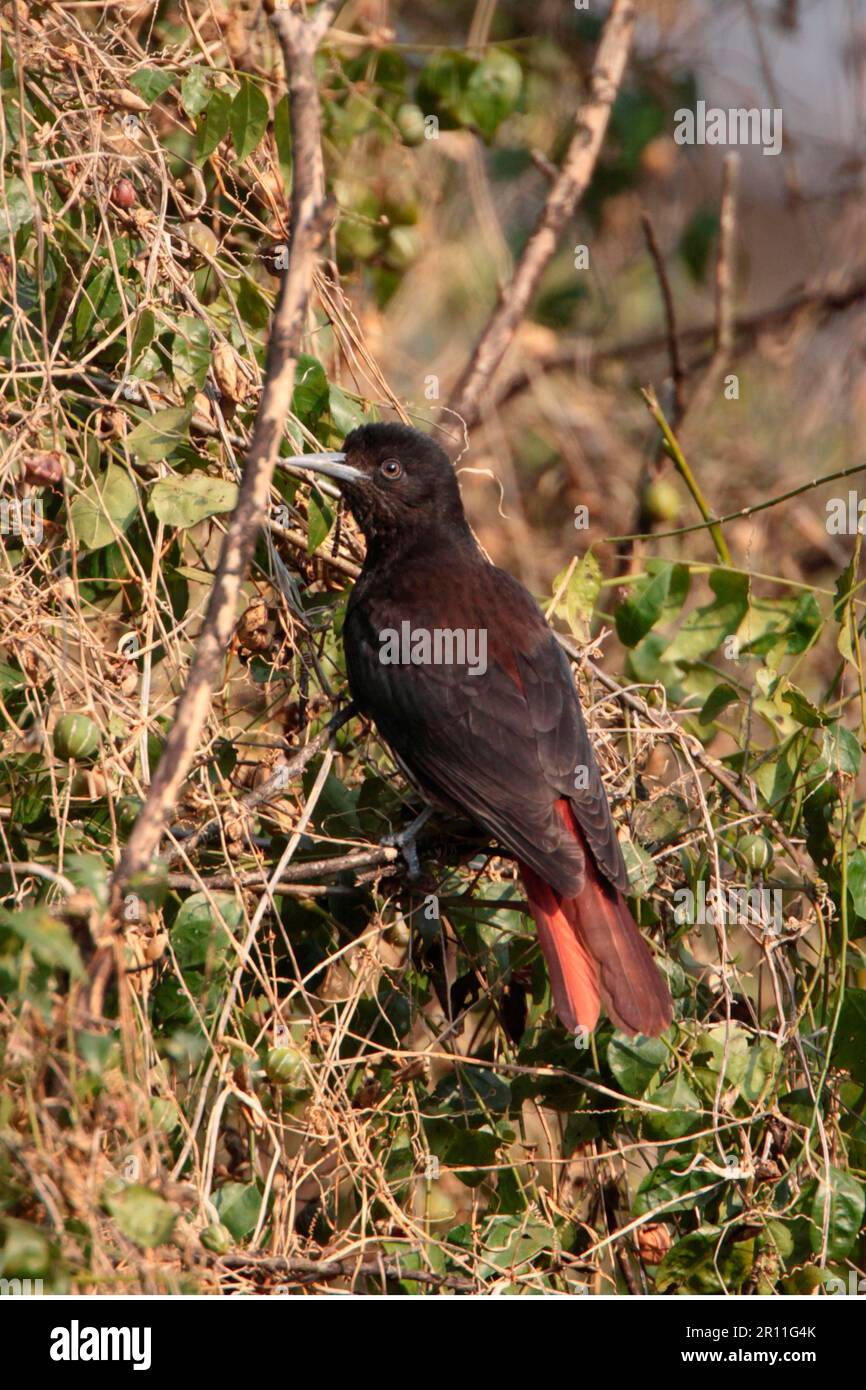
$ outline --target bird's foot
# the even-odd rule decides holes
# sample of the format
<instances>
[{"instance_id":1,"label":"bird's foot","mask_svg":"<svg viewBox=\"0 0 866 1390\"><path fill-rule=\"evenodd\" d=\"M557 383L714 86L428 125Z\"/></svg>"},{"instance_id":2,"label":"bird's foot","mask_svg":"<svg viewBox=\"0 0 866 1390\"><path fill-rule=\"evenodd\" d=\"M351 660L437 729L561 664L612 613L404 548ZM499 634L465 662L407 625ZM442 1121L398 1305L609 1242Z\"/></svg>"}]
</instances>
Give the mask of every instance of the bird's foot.
<instances>
[{"instance_id":1,"label":"bird's foot","mask_svg":"<svg viewBox=\"0 0 866 1390\"><path fill-rule=\"evenodd\" d=\"M432 808L428 807L401 832L387 835L380 842L382 846L399 848L407 865L409 880L417 880L421 875L420 864L417 849L417 836L422 827L426 824L432 814Z\"/></svg>"}]
</instances>

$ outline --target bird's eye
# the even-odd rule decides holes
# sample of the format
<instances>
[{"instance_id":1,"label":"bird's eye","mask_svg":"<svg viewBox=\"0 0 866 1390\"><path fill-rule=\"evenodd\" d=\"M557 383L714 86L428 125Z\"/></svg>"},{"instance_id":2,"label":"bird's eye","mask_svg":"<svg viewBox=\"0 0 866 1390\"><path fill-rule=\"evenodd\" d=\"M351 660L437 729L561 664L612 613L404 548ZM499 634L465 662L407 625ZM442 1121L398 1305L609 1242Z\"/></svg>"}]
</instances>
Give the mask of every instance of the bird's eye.
<instances>
[{"instance_id":1,"label":"bird's eye","mask_svg":"<svg viewBox=\"0 0 866 1390\"><path fill-rule=\"evenodd\" d=\"M401 464L397 458L387 458L380 464L380 471L382 475L390 480L398 479L402 474L403 469Z\"/></svg>"}]
</instances>

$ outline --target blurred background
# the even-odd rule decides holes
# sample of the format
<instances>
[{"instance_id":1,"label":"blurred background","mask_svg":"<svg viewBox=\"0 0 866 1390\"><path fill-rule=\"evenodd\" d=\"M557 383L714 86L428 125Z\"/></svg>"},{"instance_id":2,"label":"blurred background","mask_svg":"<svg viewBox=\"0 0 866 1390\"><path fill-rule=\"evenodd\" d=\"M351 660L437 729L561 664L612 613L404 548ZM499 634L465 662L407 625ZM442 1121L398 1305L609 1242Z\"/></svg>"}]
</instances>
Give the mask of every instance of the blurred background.
<instances>
[{"instance_id":1,"label":"blurred background","mask_svg":"<svg viewBox=\"0 0 866 1390\"><path fill-rule=\"evenodd\" d=\"M574 553L573 507L588 505L590 529L576 539L592 542L608 576L617 573L616 551L604 538L635 529L643 470L654 451L654 432L637 388L652 382L660 391L670 374L658 275L647 249L640 213L650 212L674 299L689 389L700 379L713 346L716 254L724 147L676 145L674 112L703 98L709 106L783 109L783 150L774 158L749 145L739 149L733 309L741 324L730 368L739 378L739 400L727 400L719 385L687 423L688 454L712 507L725 513L772 497L816 475L857 463L864 418L864 179L866 8L859 0L669 0L643 0L635 53L598 172L488 398L486 428L472 437L473 472L462 479L474 521L486 547L540 593ZM429 378L436 377L444 401L533 224L546 192L545 161L558 162L570 135L605 5L583 12L563 3L475 5L363 4L343 11L385 36L391 30L408 67L423 72L431 44L497 41L519 56L524 75L520 101L486 145L467 129L446 129L401 155L371 134L365 167L362 142L354 141L337 185L342 205L368 217L400 215L406 222L383 255L361 264L343 248L345 281L381 371L422 426L436 415ZM821 581L845 564L848 553L826 530L824 506L831 488L728 528L736 564L793 579ZM656 500L667 527L698 520L683 488ZM705 535L688 539L686 555L713 558ZM573 247L587 246L589 267L575 270Z\"/></svg>"}]
</instances>

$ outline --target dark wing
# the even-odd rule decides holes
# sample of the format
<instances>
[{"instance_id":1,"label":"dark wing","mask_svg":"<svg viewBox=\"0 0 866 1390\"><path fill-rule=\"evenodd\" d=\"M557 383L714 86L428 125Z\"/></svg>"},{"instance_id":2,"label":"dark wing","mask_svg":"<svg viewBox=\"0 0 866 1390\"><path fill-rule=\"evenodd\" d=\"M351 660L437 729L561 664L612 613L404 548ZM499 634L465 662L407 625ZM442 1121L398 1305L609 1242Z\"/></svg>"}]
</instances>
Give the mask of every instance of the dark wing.
<instances>
[{"instance_id":1,"label":"dark wing","mask_svg":"<svg viewBox=\"0 0 866 1390\"><path fill-rule=\"evenodd\" d=\"M424 790L434 798L459 807L560 892L571 897L583 887L584 852L554 808L557 798L568 798L598 866L611 883L625 889L627 875L567 659L527 591L509 575L484 562L473 575L473 584L459 596L460 623L487 633L487 667L483 674L470 674L466 666L382 664L379 636L385 627L397 628L410 611L412 627L460 626L440 592L428 600L416 592L409 607L396 596L385 605L350 604L343 632L352 697Z\"/></svg>"}]
</instances>

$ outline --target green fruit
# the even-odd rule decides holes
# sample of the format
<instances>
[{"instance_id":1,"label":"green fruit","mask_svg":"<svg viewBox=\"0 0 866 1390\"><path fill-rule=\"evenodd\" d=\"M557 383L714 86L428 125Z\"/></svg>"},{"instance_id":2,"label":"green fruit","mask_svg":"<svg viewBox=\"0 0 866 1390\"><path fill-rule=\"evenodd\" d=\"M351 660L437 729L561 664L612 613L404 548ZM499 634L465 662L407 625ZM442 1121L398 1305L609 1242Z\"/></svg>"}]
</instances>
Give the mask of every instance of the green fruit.
<instances>
[{"instance_id":1,"label":"green fruit","mask_svg":"<svg viewBox=\"0 0 866 1390\"><path fill-rule=\"evenodd\" d=\"M522 87L522 70L519 62L510 55L500 50L494 50L490 55L478 64L467 83L466 93L472 117L483 135L489 139L499 125L514 109L519 99Z\"/></svg>"},{"instance_id":2,"label":"green fruit","mask_svg":"<svg viewBox=\"0 0 866 1390\"><path fill-rule=\"evenodd\" d=\"M405 144L411 146L420 145L425 139L425 119L424 114L420 107L413 103L404 103L398 110L396 116L396 125Z\"/></svg>"},{"instance_id":3,"label":"green fruit","mask_svg":"<svg viewBox=\"0 0 866 1390\"><path fill-rule=\"evenodd\" d=\"M763 871L770 867L773 860L773 848L769 841L761 834L741 836L737 843L737 849L750 869L757 871Z\"/></svg>"},{"instance_id":4,"label":"green fruit","mask_svg":"<svg viewBox=\"0 0 866 1390\"><path fill-rule=\"evenodd\" d=\"M99 729L89 717L80 713L69 713L61 716L54 727L53 736L53 746L55 754L65 760L92 758L99 747L101 737Z\"/></svg>"},{"instance_id":5,"label":"green fruit","mask_svg":"<svg viewBox=\"0 0 866 1390\"><path fill-rule=\"evenodd\" d=\"M384 262L391 269L399 271L408 269L416 259L421 249L421 238L417 231L409 226L397 226L392 228L389 234L384 256Z\"/></svg>"},{"instance_id":6,"label":"green fruit","mask_svg":"<svg viewBox=\"0 0 866 1390\"><path fill-rule=\"evenodd\" d=\"M656 522L674 522L680 515L680 499L678 491L672 482L662 479L653 482L647 487L644 498L645 506L648 515Z\"/></svg>"},{"instance_id":7,"label":"green fruit","mask_svg":"<svg viewBox=\"0 0 866 1390\"><path fill-rule=\"evenodd\" d=\"M219 1223L208 1225L201 1233L200 1238L201 1244L208 1250L217 1254L226 1254L231 1250L234 1244L234 1240L231 1233L226 1226Z\"/></svg>"},{"instance_id":8,"label":"green fruit","mask_svg":"<svg viewBox=\"0 0 866 1390\"><path fill-rule=\"evenodd\" d=\"M119 799L116 809L119 828L125 834L130 834L139 814L143 803L137 798L129 796Z\"/></svg>"},{"instance_id":9,"label":"green fruit","mask_svg":"<svg viewBox=\"0 0 866 1390\"><path fill-rule=\"evenodd\" d=\"M265 1064L265 1072L271 1081L279 1085L299 1087L304 1084L305 1073L303 1053L293 1046L277 1046L269 1050Z\"/></svg>"}]
</instances>

